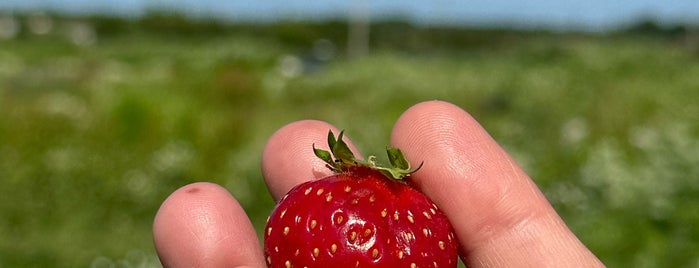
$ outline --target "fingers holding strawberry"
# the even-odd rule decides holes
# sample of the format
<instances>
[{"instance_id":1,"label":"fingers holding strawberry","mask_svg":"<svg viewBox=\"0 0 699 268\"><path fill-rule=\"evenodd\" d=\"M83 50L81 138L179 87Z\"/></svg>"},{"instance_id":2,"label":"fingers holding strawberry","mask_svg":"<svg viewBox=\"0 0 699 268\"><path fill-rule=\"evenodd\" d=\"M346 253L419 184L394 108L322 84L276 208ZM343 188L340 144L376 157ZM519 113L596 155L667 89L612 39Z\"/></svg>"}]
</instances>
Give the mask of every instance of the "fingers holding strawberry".
<instances>
[{"instance_id":1,"label":"fingers holding strawberry","mask_svg":"<svg viewBox=\"0 0 699 268\"><path fill-rule=\"evenodd\" d=\"M414 105L402 115L394 127L391 139L392 145L401 149L414 166L424 161L424 166L411 177L412 183L441 209L452 224L459 242L462 260L470 267L548 266L561 267L573 266L594 267L603 265L575 236L560 218L534 183L514 161L470 115L455 105L439 101L431 101ZM329 175L324 163L305 148L313 144L318 146L326 143L327 129L337 133L337 129L325 123L316 121L302 122L288 125L273 136L269 144L300 142L296 144L286 144L287 148L296 148L288 154L301 154L305 164L285 166L285 170L277 173L265 171L266 179L274 196L278 199L291 188L308 180L299 178L318 178ZM274 164L262 164L267 169L289 159L292 155L279 155L266 148L264 160ZM293 133L297 136L307 135L307 140L289 138L285 133ZM349 142L351 150L356 152Z\"/></svg>"},{"instance_id":2,"label":"fingers holding strawberry","mask_svg":"<svg viewBox=\"0 0 699 268\"><path fill-rule=\"evenodd\" d=\"M264 231L265 240L278 239L265 246L266 256L256 239L252 226L237 202L223 188L210 184L196 184L185 186L171 195L158 212L154 225L154 236L159 256L165 267L232 267L239 265L258 267L271 264L276 267L296 267L298 256L327 260L345 252L360 252L362 258L344 258L337 267L369 266L388 260L386 267L435 267L452 267L451 256L437 261L437 256L448 256L458 250L468 267L594 267L603 265L569 230L532 181L474 119L458 107L445 102L431 101L416 105L405 112L394 126L390 144L401 149L415 167L424 162L419 172L413 173L406 163L394 159L393 166L408 173L410 189L394 186L405 183L388 180L358 179L347 173L348 169L338 165L373 164L369 159L363 161L349 139L341 138L348 148L338 155L332 144L337 144L337 129L325 122L309 120L295 122L281 128L269 140L263 152L262 171L273 198L280 202L277 209L295 198L284 197L287 193L308 198L274 211ZM392 175L391 171L368 172L358 172L365 177ZM434 237L433 242L411 247L416 240ZM384 232L390 226L400 226L398 233ZM324 231L335 231L335 236L321 235L321 225ZM317 237L312 240L297 235L303 232ZM320 178L334 176L333 186ZM414 197L413 192L424 192L425 199ZM313 147L336 155L331 158ZM272 254L280 254L281 259L270 259ZM328 130L336 135L329 139ZM346 207L363 206L358 210ZM409 198L400 198L408 192ZM453 225L443 228L445 222Z\"/></svg>"}]
</instances>

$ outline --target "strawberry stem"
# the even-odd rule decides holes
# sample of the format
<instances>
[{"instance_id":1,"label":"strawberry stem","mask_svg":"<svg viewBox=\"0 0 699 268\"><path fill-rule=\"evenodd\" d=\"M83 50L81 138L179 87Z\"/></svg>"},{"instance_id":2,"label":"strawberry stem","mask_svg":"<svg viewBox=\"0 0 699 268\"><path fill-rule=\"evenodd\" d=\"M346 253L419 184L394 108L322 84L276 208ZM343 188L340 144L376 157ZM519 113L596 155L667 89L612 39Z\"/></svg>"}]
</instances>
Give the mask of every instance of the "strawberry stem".
<instances>
[{"instance_id":1,"label":"strawberry stem","mask_svg":"<svg viewBox=\"0 0 699 268\"><path fill-rule=\"evenodd\" d=\"M377 164L375 156L369 156L367 160L357 159L343 140L344 132L342 130L336 138L330 130L327 139L330 152L316 148L314 143L313 150L316 156L325 162L327 167L336 173L340 173L346 171L352 167L366 167L380 172L388 178L400 181L409 176L421 168L423 163L415 169L411 169L410 164L400 149L392 147L387 147L386 151L389 159L390 167L387 167Z\"/></svg>"}]
</instances>

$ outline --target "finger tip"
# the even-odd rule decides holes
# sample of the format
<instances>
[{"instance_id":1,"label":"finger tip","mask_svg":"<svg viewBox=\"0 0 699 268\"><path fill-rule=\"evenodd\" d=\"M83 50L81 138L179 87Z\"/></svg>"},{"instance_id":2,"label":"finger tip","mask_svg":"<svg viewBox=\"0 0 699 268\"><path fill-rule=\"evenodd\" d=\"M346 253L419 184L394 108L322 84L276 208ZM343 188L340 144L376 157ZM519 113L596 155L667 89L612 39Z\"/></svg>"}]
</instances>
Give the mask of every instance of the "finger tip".
<instances>
[{"instance_id":1,"label":"finger tip","mask_svg":"<svg viewBox=\"0 0 699 268\"><path fill-rule=\"evenodd\" d=\"M312 179L314 175L313 170L322 165L314 156L312 150L313 146L322 147L325 145L318 142L323 140L321 133L326 133L330 130L337 131L333 126L325 122L317 120L303 120L290 123L282 127L271 135L263 150L261 167L263 175L269 190L275 200L277 200L295 185L303 181Z\"/></svg>"},{"instance_id":2,"label":"finger tip","mask_svg":"<svg viewBox=\"0 0 699 268\"><path fill-rule=\"evenodd\" d=\"M241 206L226 189L214 183L202 182L197 182L182 187L173 192L162 204L155 217L153 225L153 237L157 253L165 266L180 266L223 265L259 264L262 257L257 237L254 229Z\"/></svg>"},{"instance_id":3,"label":"finger tip","mask_svg":"<svg viewBox=\"0 0 699 268\"><path fill-rule=\"evenodd\" d=\"M432 100L416 104L405 111L399 118L395 124L391 136L391 143L403 150L408 158L419 163L424 161L427 168L435 162L442 158L446 152L460 149L460 145L468 138L473 141L481 140L482 136L489 136L483 131L478 123L464 110L458 106L448 102L439 100Z\"/></svg>"},{"instance_id":4,"label":"finger tip","mask_svg":"<svg viewBox=\"0 0 699 268\"><path fill-rule=\"evenodd\" d=\"M207 196L216 195L220 195L220 192L226 190L218 185L206 182L197 182L180 187L169 195L162 204L156 214L153 225L155 239L158 240L166 237L170 230L173 222L181 220L180 214L190 203L201 203L202 193Z\"/></svg>"},{"instance_id":5,"label":"finger tip","mask_svg":"<svg viewBox=\"0 0 699 268\"><path fill-rule=\"evenodd\" d=\"M318 120L301 120L285 125L272 134L264 148L262 156L262 172L268 187L274 199L278 200L292 188L303 182L331 174L322 160L315 156L312 147L327 149L327 136L329 130L336 134L340 131L329 123ZM356 149L348 139L345 140L356 154Z\"/></svg>"},{"instance_id":6,"label":"finger tip","mask_svg":"<svg viewBox=\"0 0 699 268\"><path fill-rule=\"evenodd\" d=\"M439 100L430 100L415 104L406 110L399 118L394 126L393 135L407 133L402 129L412 129L418 126L418 127L426 123L433 123L430 125L439 127L444 124L443 119L460 118L466 118L470 120L473 120L471 116L462 108L450 102Z\"/></svg>"}]
</instances>

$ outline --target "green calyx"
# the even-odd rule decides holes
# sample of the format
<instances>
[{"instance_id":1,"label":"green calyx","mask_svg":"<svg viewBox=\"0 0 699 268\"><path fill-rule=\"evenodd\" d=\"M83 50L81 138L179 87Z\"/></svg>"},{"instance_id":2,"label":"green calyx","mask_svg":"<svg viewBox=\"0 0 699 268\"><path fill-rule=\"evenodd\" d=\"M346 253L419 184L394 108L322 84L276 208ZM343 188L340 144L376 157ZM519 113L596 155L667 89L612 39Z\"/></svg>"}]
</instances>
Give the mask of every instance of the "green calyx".
<instances>
[{"instance_id":1,"label":"green calyx","mask_svg":"<svg viewBox=\"0 0 699 268\"><path fill-rule=\"evenodd\" d=\"M316 148L313 144L313 149L316 156L326 162L326 166L333 171L338 173L346 171L351 168L356 167L366 167L380 172L388 178L400 181L414 173L422 167L422 163L416 169L411 169L410 164L405 157L400 149L391 147L387 147L387 151L388 159L390 163L391 167L385 167L377 164L375 156L370 156L365 160L357 159L343 140L344 131L341 131L337 137L329 130L328 137L328 144L331 152Z\"/></svg>"}]
</instances>

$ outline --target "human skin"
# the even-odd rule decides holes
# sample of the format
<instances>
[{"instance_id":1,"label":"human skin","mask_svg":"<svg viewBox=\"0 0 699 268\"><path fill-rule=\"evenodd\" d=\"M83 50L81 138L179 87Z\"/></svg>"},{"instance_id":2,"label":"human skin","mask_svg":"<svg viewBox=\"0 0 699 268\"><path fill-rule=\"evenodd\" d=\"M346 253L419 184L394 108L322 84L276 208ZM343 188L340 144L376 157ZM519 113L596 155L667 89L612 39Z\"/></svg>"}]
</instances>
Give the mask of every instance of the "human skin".
<instances>
[{"instance_id":1,"label":"human skin","mask_svg":"<svg viewBox=\"0 0 699 268\"><path fill-rule=\"evenodd\" d=\"M415 167L424 160L421 170L411 176L417 188L433 200L448 217L459 240L462 260L469 267L604 267L597 257L570 231L535 184L517 164L493 139L473 117L459 107L444 101L429 101L417 104L405 111L394 125L391 136L391 145L400 148ZM155 217L153 229L155 246L164 267L266 267L262 249L253 226L241 206L229 192L216 184L201 182L183 186L166 199ZM304 120L288 124L273 134L264 148L262 160L262 172L272 197L277 201L293 187L307 180L318 179L331 174L323 161L317 158L309 148L326 144L328 130L338 133L337 128L323 121ZM345 139L355 154L360 155L349 139Z\"/></svg>"}]
</instances>

